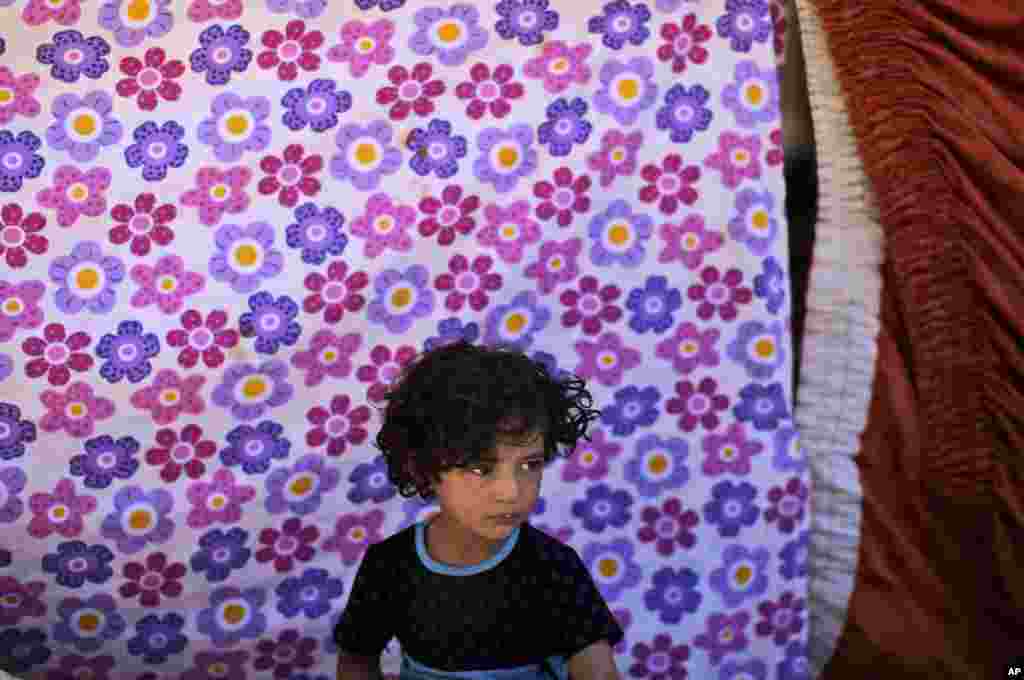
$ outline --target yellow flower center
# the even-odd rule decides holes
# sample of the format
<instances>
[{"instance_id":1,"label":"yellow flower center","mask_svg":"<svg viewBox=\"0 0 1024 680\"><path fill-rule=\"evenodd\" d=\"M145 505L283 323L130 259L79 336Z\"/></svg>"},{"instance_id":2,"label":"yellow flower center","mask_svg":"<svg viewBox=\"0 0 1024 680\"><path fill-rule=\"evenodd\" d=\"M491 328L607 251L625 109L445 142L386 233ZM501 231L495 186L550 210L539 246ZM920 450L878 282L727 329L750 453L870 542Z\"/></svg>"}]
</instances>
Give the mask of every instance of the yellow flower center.
<instances>
[{"instance_id":1,"label":"yellow flower center","mask_svg":"<svg viewBox=\"0 0 1024 680\"><path fill-rule=\"evenodd\" d=\"M84 290L92 290L99 284L99 273L94 269L86 268L81 270L77 273L75 281L78 288Z\"/></svg>"},{"instance_id":2,"label":"yellow flower center","mask_svg":"<svg viewBox=\"0 0 1024 680\"><path fill-rule=\"evenodd\" d=\"M377 150L375 145L370 143L366 142L359 144L356 150L356 157L359 162L365 165L369 165L373 163L377 160Z\"/></svg>"},{"instance_id":3,"label":"yellow flower center","mask_svg":"<svg viewBox=\"0 0 1024 680\"><path fill-rule=\"evenodd\" d=\"M763 230L767 228L769 223L769 219L767 214L763 211L757 211L754 215L752 221L755 227L759 230Z\"/></svg>"},{"instance_id":4,"label":"yellow flower center","mask_svg":"<svg viewBox=\"0 0 1024 680\"><path fill-rule=\"evenodd\" d=\"M618 245L623 243L628 239L629 231L627 224L617 223L609 230L609 237L612 242Z\"/></svg>"},{"instance_id":5,"label":"yellow flower center","mask_svg":"<svg viewBox=\"0 0 1024 680\"><path fill-rule=\"evenodd\" d=\"M292 482L291 487L292 492L297 495L301 495L307 493L312 487L312 480L307 477L302 477Z\"/></svg>"},{"instance_id":6,"label":"yellow flower center","mask_svg":"<svg viewBox=\"0 0 1024 680\"><path fill-rule=\"evenodd\" d=\"M765 338L758 341L755 345L755 350L758 355L763 358L771 357L774 353L774 343L769 339Z\"/></svg>"},{"instance_id":7,"label":"yellow flower center","mask_svg":"<svg viewBox=\"0 0 1024 680\"><path fill-rule=\"evenodd\" d=\"M72 416L77 418L83 416L86 412L86 408L84 404L80 402L73 402L69 407L69 411Z\"/></svg>"},{"instance_id":8,"label":"yellow flower center","mask_svg":"<svg viewBox=\"0 0 1024 680\"><path fill-rule=\"evenodd\" d=\"M148 0L131 0L127 7L127 16L133 21L140 22L146 19L150 13L150 6Z\"/></svg>"},{"instance_id":9,"label":"yellow flower center","mask_svg":"<svg viewBox=\"0 0 1024 680\"><path fill-rule=\"evenodd\" d=\"M258 261L258 251L253 245L245 244L236 249L235 257L238 264L244 267L251 267Z\"/></svg>"},{"instance_id":10,"label":"yellow flower center","mask_svg":"<svg viewBox=\"0 0 1024 680\"><path fill-rule=\"evenodd\" d=\"M0 104L5 104L9 102L13 99L13 93L10 89L6 88L0 88Z\"/></svg>"},{"instance_id":11,"label":"yellow flower center","mask_svg":"<svg viewBox=\"0 0 1024 680\"><path fill-rule=\"evenodd\" d=\"M763 89L758 84L754 84L747 88L748 99L752 105L758 105L763 101L764 95Z\"/></svg>"},{"instance_id":12,"label":"yellow flower center","mask_svg":"<svg viewBox=\"0 0 1024 680\"><path fill-rule=\"evenodd\" d=\"M650 458L649 463L649 468L652 473L660 475L668 468L668 463L666 457L663 455L657 455Z\"/></svg>"},{"instance_id":13,"label":"yellow flower center","mask_svg":"<svg viewBox=\"0 0 1024 680\"><path fill-rule=\"evenodd\" d=\"M262 395L266 390L265 382L260 377L251 377L245 381L243 388L243 392L246 397L251 398L256 398Z\"/></svg>"},{"instance_id":14,"label":"yellow flower center","mask_svg":"<svg viewBox=\"0 0 1024 680\"><path fill-rule=\"evenodd\" d=\"M72 200L79 201L85 200L88 196L89 193L87 188L84 184L79 182L72 185L70 188L68 193Z\"/></svg>"},{"instance_id":15,"label":"yellow flower center","mask_svg":"<svg viewBox=\"0 0 1024 680\"><path fill-rule=\"evenodd\" d=\"M617 572L617 564L615 560L605 558L607 559L601 559L598 564L598 570L603 577L609 578L613 577Z\"/></svg>"},{"instance_id":16,"label":"yellow flower center","mask_svg":"<svg viewBox=\"0 0 1024 680\"><path fill-rule=\"evenodd\" d=\"M226 125L231 134L238 136L244 134L248 128L248 122L246 117L241 114L233 114L227 118Z\"/></svg>"},{"instance_id":17,"label":"yellow flower center","mask_svg":"<svg viewBox=\"0 0 1024 680\"><path fill-rule=\"evenodd\" d=\"M73 127L76 133L83 136L88 136L93 134L96 129L95 121L92 115L84 114L79 114L75 119L73 123Z\"/></svg>"},{"instance_id":18,"label":"yellow flower center","mask_svg":"<svg viewBox=\"0 0 1024 680\"><path fill-rule=\"evenodd\" d=\"M395 291L392 295L392 301L394 306L399 307L405 307L411 302L411 292L406 288L402 288Z\"/></svg>"},{"instance_id":19,"label":"yellow flower center","mask_svg":"<svg viewBox=\"0 0 1024 680\"><path fill-rule=\"evenodd\" d=\"M85 613L79 619L79 625L82 630L89 632L94 632L99 627L100 623L99 617L93 613Z\"/></svg>"},{"instance_id":20,"label":"yellow flower center","mask_svg":"<svg viewBox=\"0 0 1024 680\"><path fill-rule=\"evenodd\" d=\"M218 184L211 189L211 193L215 198L220 200L226 197L228 190L226 186L222 184Z\"/></svg>"},{"instance_id":21,"label":"yellow flower center","mask_svg":"<svg viewBox=\"0 0 1024 680\"><path fill-rule=\"evenodd\" d=\"M618 85L618 92L620 97L625 100L630 100L635 98L639 92L639 83L634 79L622 79Z\"/></svg>"},{"instance_id":22,"label":"yellow flower center","mask_svg":"<svg viewBox=\"0 0 1024 680\"><path fill-rule=\"evenodd\" d=\"M132 513L129 519L129 524L133 529L140 530L147 528L150 524L150 519L149 514L146 510L139 509Z\"/></svg>"},{"instance_id":23,"label":"yellow flower center","mask_svg":"<svg viewBox=\"0 0 1024 680\"><path fill-rule=\"evenodd\" d=\"M736 580L739 584L744 585L752 578L752 571L749 566L744 565L737 569L736 574Z\"/></svg>"},{"instance_id":24,"label":"yellow flower center","mask_svg":"<svg viewBox=\"0 0 1024 680\"><path fill-rule=\"evenodd\" d=\"M505 147L499 151L498 156L499 163L506 168L512 168L517 164L519 157L518 151L512 147Z\"/></svg>"},{"instance_id":25,"label":"yellow flower center","mask_svg":"<svg viewBox=\"0 0 1024 680\"><path fill-rule=\"evenodd\" d=\"M438 36L444 43L451 43L457 41L461 34L460 28L456 23L448 22L439 27Z\"/></svg>"},{"instance_id":26,"label":"yellow flower center","mask_svg":"<svg viewBox=\"0 0 1024 680\"><path fill-rule=\"evenodd\" d=\"M243 606L236 604L231 604L224 608L224 618L229 624L236 625L245 618L245 609Z\"/></svg>"}]
</instances>

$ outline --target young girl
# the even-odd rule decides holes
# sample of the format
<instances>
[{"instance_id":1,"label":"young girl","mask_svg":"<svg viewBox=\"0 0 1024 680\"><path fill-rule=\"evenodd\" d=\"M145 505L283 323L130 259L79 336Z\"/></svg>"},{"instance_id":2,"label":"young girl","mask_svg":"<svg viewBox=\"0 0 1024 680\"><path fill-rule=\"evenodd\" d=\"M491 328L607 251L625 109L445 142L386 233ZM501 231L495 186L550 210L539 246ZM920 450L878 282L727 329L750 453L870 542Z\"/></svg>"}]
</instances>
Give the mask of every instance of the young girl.
<instances>
[{"instance_id":1,"label":"young girl","mask_svg":"<svg viewBox=\"0 0 1024 680\"><path fill-rule=\"evenodd\" d=\"M379 677L379 654L396 635L403 649L401 680L568 680L619 680L611 648L625 636L576 551L527 523L539 495L543 468L559 454L558 444L570 455L592 419L599 416L581 379L554 381L544 366L513 350L480 348L462 341L433 349L408 366L389 391L382 429L375 440L387 460L390 480L405 498L418 493L424 500L439 499L439 513L369 547L359 566L346 607L333 633L339 648L338 680Z\"/></svg>"}]
</instances>

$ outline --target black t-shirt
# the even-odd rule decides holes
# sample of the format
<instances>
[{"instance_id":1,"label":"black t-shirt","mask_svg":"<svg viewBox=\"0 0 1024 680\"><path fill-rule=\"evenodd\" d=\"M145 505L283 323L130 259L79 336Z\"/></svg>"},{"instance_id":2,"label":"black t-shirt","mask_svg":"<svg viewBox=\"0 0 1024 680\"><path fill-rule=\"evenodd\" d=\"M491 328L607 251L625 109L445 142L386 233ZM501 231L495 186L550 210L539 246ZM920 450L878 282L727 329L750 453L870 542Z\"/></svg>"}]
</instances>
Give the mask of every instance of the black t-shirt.
<instances>
[{"instance_id":1,"label":"black t-shirt","mask_svg":"<svg viewBox=\"0 0 1024 680\"><path fill-rule=\"evenodd\" d=\"M339 650L353 654L378 657L392 638L397 636L403 651L402 678L438 678L437 673L473 673L472 677L480 677L479 671L500 671L494 677L521 678L538 677L524 667L536 667L545 659L553 664L559 677L565 677L568 659L603 638L613 647L625 636L575 550L527 524L520 525L492 559L467 567L454 567L434 561L427 552L422 521L368 548L359 567L344 610L333 633Z\"/></svg>"}]
</instances>

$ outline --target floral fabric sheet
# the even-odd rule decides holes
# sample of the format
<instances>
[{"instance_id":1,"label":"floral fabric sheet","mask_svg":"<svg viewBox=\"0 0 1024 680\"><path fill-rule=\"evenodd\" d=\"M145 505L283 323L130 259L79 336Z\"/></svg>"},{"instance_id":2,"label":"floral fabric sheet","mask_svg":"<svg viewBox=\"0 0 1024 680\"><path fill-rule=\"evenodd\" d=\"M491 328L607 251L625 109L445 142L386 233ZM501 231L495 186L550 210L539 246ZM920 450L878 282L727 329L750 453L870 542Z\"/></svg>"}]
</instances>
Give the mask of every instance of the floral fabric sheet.
<instances>
[{"instance_id":1,"label":"floral fabric sheet","mask_svg":"<svg viewBox=\"0 0 1024 680\"><path fill-rule=\"evenodd\" d=\"M0 0L0 614L0 668L26 679L333 679L336 653L330 634L365 548L437 510L396 494L373 442L379 420L373 406L402 365L418 353L458 338L516 344L553 371L585 377L604 415L570 458L550 467L533 523L579 551L627 634L614 651L624 678L806 678L808 473L791 416L789 313L777 60L783 32L780 7L765 0L506 0L478 3L390 0ZM398 642L385 654L384 669L397 670Z\"/></svg>"}]
</instances>

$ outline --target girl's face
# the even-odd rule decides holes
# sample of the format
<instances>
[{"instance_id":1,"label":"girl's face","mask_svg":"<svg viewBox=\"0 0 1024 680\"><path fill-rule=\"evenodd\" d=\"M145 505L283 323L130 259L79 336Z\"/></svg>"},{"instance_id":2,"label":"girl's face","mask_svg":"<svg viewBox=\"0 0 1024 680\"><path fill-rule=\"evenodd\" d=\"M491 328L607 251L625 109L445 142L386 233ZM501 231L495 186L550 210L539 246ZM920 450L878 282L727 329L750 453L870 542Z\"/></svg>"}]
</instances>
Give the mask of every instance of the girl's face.
<instances>
[{"instance_id":1,"label":"girl's face","mask_svg":"<svg viewBox=\"0 0 1024 680\"><path fill-rule=\"evenodd\" d=\"M470 558L483 555L487 558L499 547L516 527L527 520L538 499L544 464L544 438L535 432L531 444L524 446L498 444L495 454L482 457L481 462L444 472L435 488L440 506L440 514L430 526L436 528L455 550ZM514 514L514 521L501 520L499 515Z\"/></svg>"}]
</instances>

